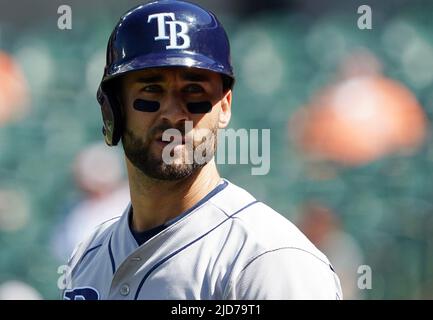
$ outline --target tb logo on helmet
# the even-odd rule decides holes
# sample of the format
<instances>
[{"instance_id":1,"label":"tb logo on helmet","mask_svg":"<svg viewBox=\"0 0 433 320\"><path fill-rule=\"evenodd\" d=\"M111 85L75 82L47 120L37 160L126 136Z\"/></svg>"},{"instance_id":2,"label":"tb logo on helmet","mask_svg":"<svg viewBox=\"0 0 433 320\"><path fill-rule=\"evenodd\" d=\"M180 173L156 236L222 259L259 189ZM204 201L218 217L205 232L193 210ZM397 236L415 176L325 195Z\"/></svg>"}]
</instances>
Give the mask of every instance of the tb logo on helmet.
<instances>
[{"instance_id":1,"label":"tb logo on helmet","mask_svg":"<svg viewBox=\"0 0 433 320\"><path fill-rule=\"evenodd\" d=\"M189 48L190 44L190 38L187 34L188 30L188 25L184 22L179 21L175 20L175 16L174 13L159 13L155 14L148 15L148 24L155 18L157 19L158 35L153 39L158 40L170 40L170 44L166 46L166 49L185 49ZM177 41L178 37L183 38L183 43L178 45ZM166 25L170 26L169 27L169 35L166 34ZM177 31L177 25L179 25L181 29L178 33ZM170 18L172 21L166 21L166 18Z\"/></svg>"}]
</instances>

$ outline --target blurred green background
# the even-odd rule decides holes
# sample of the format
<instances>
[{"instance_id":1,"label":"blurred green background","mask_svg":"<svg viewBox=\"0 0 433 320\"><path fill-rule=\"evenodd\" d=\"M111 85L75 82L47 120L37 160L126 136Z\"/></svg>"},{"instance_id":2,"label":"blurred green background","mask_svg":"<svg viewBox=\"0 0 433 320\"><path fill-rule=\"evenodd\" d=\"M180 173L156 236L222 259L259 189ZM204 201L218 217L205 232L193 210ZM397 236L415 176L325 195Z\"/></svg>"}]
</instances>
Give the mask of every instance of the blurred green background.
<instances>
[{"instance_id":1,"label":"blurred green background","mask_svg":"<svg viewBox=\"0 0 433 320\"><path fill-rule=\"evenodd\" d=\"M358 265L368 265L372 272L371 288L358 288L359 275L356 266L349 267L344 276L347 286L355 288L346 297L356 299L433 299L433 144L430 127L433 109L433 2L423 1L288 1L195 1L216 13L225 26L232 44L232 57L236 75L231 128L271 128L270 174L252 177L250 165L219 165L222 176L243 187L297 224L301 224L306 204L312 201L327 209L338 222L338 227L350 240ZM119 17L139 1L42 1L18 0L14 2L0 0L0 50L13 58L25 77L28 90L28 101L19 117L0 123L0 284L20 281L31 286L45 299L59 299L57 268L65 262L54 253L53 240L72 203L78 202L83 196L74 179L73 164L78 153L93 142L102 142L100 109L94 97L103 72L106 42ZM384 75L401 83L415 95L425 115L427 129L423 143L410 154L392 153L358 165L343 165L327 161L312 160L302 151L289 134L288 123L292 116L321 89L338 80L338 71L345 57L362 48L379 60ZM60 30L57 26L58 6L66 3L72 7L72 30ZM373 29L359 30L357 7L367 3L372 9ZM349 254L335 258L337 272L354 257ZM332 249L322 248L332 258L338 247ZM121 146L107 150L121 155Z\"/></svg>"}]
</instances>

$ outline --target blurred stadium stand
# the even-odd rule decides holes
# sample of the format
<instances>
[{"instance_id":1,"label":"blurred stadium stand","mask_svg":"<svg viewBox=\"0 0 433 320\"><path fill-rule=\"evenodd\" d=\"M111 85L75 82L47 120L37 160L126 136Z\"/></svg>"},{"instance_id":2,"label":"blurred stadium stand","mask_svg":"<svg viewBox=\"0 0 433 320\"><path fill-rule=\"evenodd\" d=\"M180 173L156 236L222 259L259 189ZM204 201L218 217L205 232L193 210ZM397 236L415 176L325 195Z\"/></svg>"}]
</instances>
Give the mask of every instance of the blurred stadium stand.
<instances>
[{"instance_id":1,"label":"blurred stadium stand","mask_svg":"<svg viewBox=\"0 0 433 320\"><path fill-rule=\"evenodd\" d=\"M237 80L234 93L232 128L271 128L271 170L267 176L252 176L248 165L219 165L222 175L247 189L254 195L294 221L298 221L304 204L313 199L322 203L338 215L340 227L358 243L363 255L363 263L372 268L372 288L359 293L364 299L433 299L433 144L431 130L433 111L433 4L429 1L369 1L373 11L373 30L357 29L357 9L362 1L202 1L197 2L216 12L226 26L232 45L232 54ZM64 211L62 206L79 198L80 194L73 181L72 164L77 154L91 143L102 141L100 112L95 97L96 88L102 75L106 42L117 18L138 1L69 1L73 15L72 30L61 31L57 27L57 8L63 1L12 1L0 0L0 51L8 54L19 67L25 78L21 84L29 98L24 113L0 123L0 280L0 284L18 280L31 286L45 299L59 299L57 267L62 264L50 251L50 242ZM338 74L342 61L360 49L370 52L380 62L383 75L401 84L415 96L425 117L426 129L422 143L409 152L388 153L366 163L355 165L346 165L327 159L316 159L303 152L288 130L290 120L322 89L339 81ZM6 85L0 82L0 97ZM9 104L0 100L0 110ZM353 282L357 277L357 270L353 270ZM0 72L11 72L3 68Z\"/></svg>"}]
</instances>

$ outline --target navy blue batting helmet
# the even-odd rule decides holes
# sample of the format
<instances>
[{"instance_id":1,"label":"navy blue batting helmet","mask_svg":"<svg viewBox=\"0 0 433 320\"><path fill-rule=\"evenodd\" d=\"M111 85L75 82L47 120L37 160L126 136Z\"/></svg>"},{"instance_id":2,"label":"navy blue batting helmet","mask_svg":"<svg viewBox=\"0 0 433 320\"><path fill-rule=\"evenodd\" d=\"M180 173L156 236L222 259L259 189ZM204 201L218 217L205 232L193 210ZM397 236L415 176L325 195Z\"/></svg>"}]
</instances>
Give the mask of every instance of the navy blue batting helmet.
<instances>
[{"instance_id":1,"label":"navy blue batting helmet","mask_svg":"<svg viewBox=\"0 0 433 320\"><path fill-rule=\"evenodd\" d=\"M97 93L97 100L101 106L104 124L103 131L106 143L111 146L118 143L122 134L122 123L120 105L112 80L129 72L155 67L178 66L191 67L209 70L222 74L226 84L230 89L233 85L234 81L233 69L231 64L229 40L221 24L214 14L194 4L188 2L172 0L162 0L138 6L132 9L122 16L112 32L107 47L106 64L103 77Z\"/></svg>"}]
</instances>

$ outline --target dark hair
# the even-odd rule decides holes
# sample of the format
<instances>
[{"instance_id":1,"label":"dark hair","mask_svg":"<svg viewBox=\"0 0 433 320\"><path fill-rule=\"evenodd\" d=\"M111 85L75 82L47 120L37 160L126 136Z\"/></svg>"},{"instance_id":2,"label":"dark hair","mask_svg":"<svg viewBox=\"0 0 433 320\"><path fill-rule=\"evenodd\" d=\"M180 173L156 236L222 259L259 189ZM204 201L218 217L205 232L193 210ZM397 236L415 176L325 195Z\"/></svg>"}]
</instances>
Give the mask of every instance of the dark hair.
<instances>
[{"instance_id":1,"label":"dark hair","mask_svg":"<svg viewBox=\"0 0 433 320\"><path fill-rule=\"evenodd\" d=\"M222 74L221 74L223 86L223 91L226 92L232 89L234 84L234 79L226 75Z\"/></svg>"}]
</instances>

